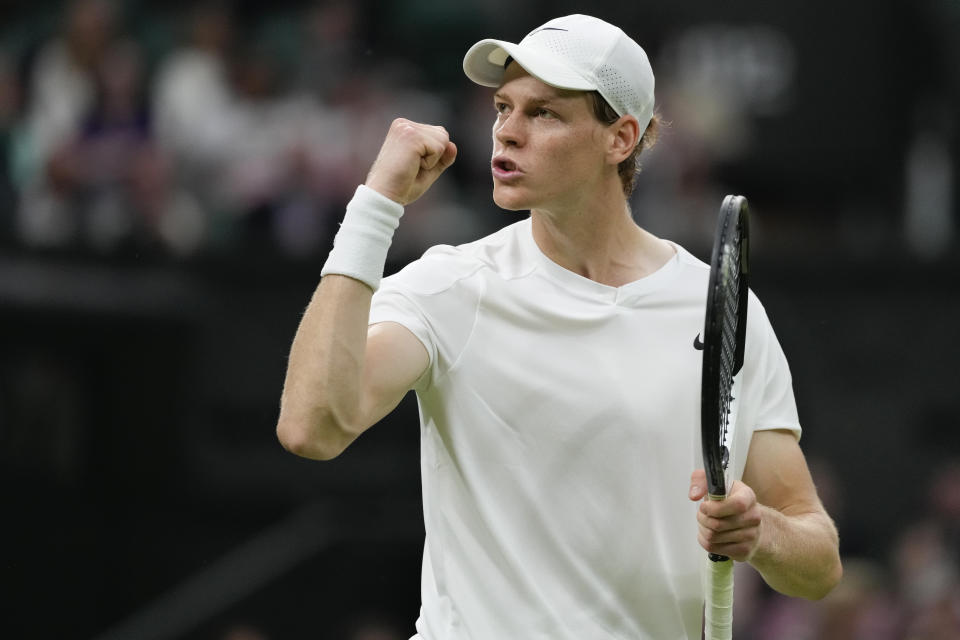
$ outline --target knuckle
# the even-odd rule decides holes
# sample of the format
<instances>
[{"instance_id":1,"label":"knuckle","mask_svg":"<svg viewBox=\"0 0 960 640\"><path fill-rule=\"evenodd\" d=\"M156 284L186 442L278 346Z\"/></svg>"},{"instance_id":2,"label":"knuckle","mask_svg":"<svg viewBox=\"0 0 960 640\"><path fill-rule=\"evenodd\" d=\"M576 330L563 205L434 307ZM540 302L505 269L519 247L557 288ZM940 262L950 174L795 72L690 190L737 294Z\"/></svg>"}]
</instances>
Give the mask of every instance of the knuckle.
<instances>
[{"instance_id":1,"label":"knuckle","mask_svg":"<svg viewBox=\"0 0 960 640\"><path fill-rule=\"evenodd\" d=\"M418 132L415 124L406 119L398 118L391 127L391 132L396 136L402 139L410 139L417 136Z\"/></svg>"}]
</instances>

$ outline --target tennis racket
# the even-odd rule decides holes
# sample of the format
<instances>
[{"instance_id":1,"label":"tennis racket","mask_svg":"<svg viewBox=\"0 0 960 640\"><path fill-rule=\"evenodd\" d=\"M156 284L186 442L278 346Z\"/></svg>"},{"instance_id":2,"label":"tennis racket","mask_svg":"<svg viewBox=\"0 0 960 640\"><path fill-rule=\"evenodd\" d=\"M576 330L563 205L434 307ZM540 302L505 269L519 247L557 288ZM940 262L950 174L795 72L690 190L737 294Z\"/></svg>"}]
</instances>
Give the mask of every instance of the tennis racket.
<instances>
[{"instance_id":1,"label":"tennis racket","mask_svg":"<svg viewBox=\"0 0 960 640\"><path fill-rule=\"evenodd\" d=\"M749 214L746 198L728 194L721 205L711 260L703 336L703 357L701 399L701 439L709 500L724 500L727 492L727 469L730 458L732 422L731 415L734 381L743 364L747 315L748 286ZM729 640L732 636L733 581L733 561L722 555L708 553L704 635L706 640Z\"/></svg>"}]
</instances>

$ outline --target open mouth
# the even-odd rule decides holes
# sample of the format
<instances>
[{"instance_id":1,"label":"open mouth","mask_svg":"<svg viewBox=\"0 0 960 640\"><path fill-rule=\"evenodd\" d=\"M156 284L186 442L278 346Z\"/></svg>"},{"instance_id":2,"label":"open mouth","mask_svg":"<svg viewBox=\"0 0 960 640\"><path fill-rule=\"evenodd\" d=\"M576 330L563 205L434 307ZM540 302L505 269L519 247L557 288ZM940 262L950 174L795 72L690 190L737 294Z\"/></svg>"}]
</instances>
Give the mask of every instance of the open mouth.
<instances>
[{"instance_id":1,"label":"open mouth","mask_svg":"<svg viewBox=\"0 0 960 640\"><path fill-rule=\"evenodd\" d=\"M499 156L492 159L492 172L494 177L500 180L512 180L520 177L522 172L516 162L505 157Z\"/></svg>"}]
</instances>

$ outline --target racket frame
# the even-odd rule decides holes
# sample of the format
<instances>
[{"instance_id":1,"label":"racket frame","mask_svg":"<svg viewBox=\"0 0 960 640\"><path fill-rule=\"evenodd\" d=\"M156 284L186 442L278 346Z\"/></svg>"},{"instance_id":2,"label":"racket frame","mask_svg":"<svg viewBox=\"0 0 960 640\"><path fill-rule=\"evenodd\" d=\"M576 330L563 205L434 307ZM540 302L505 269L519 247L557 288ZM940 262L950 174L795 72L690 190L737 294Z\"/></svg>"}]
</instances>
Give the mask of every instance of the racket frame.
<instances>
[{"instance_id":1,"label":"racket frame","mask_svg":"<svg viewBox=\"0 0 960 640\"><path fill-rule=\"evenodd\" d=\"M712 254L703 335L703 363L701 393L701 435L704 466L707 478L708 494L711 499L720 500L726 498L727 482L726 472L729 461L729 448L721 444L718 431L721 417L719 411L722 394L732 392L734 379L743 365L746 330L746 314L749 286L749 211L746 199L741 196L729 195L724 198L720 211ZM735 339L734 364L731 376L731 389L726 391L720 389L718 383L721 354L722 312L716 308L715 302L721 279L720 262L731 238L738 233L737 227L742 227L737 259L739 272L737 310L738 318ZM733 421L728 423L728 441Z\"/></svg>"},{"instance_id":2,"label":"racket frame","mask_svg":"<svg viewBox=\"0 0 960 640\"><path fill-rule=\"evenodd\" d=\"M727 195L721 206L711 260L703 336L703 364L701 394L701 437L704 467L707 480L709 500L723 500L727 494L732 431L736 418L736 401L732 394L737 375L742 367L744 358L749 286L749 211L746 199L741 196ZM704 636L706 640L728 640L732 639L734 576L734 563L726 556L709 553L705 577ZM721 276L720 263L729 247L729 239L739 235L737 260L738 276L737 323L729 390L720 388L722 313L715 304ZM720 442L721 415L723 394L729 394L729 400L725 401L727 414L725 435L726 445Z\"/></svg>"}]
</instances>

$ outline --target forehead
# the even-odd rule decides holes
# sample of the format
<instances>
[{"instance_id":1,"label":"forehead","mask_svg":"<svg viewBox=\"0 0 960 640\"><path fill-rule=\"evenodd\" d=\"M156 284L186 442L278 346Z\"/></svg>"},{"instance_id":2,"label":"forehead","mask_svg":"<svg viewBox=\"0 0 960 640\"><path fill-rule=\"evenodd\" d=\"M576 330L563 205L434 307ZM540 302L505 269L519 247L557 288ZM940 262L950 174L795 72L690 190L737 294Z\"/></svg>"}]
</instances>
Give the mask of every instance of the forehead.
<instances>
[{"instance_id":1,"label":"forehead","mask_svg":"<svg viewBox=\"0 0 960 640\"><path fill-rule=\"evenodd\" d=\"M587 96L587 92L556 88L543 82L530 74L516 62L511 62L506 70L502 81L495 94L511 97L515 99L523 98L541 101L551 100L555 101L578 100L584 100Z\"/></svg>"}]
</instances>

